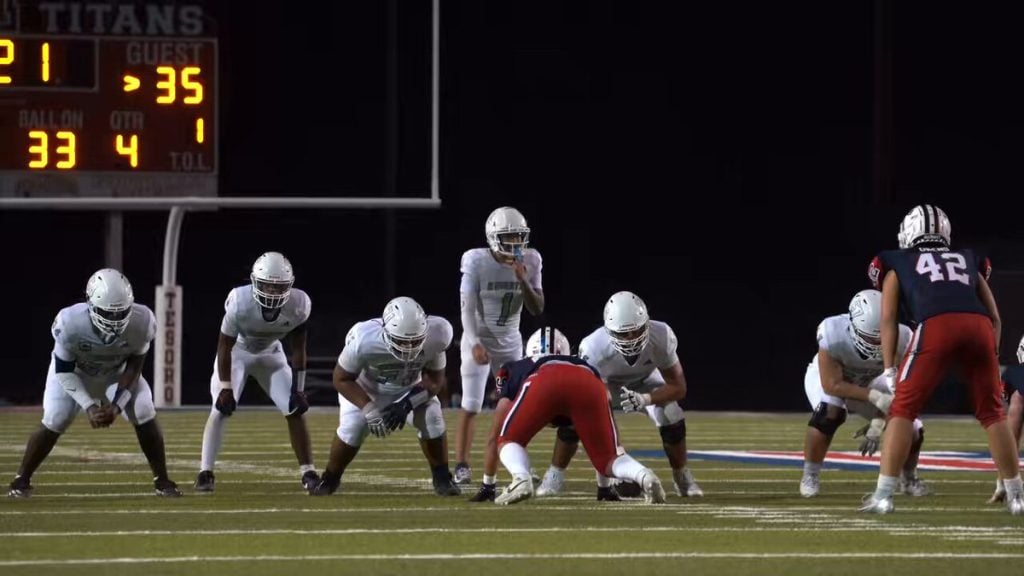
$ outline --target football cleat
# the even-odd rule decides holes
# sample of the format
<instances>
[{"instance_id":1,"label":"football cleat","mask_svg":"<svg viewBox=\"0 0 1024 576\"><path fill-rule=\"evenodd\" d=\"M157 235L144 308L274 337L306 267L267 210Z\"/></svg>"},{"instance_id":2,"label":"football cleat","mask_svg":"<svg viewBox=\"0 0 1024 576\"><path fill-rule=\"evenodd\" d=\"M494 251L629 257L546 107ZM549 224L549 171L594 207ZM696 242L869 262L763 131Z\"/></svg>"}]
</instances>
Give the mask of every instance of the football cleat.
<instances>
[{"instance_id":1,"label":"football cleat","mask_svg":"<svg viewBox=\"0 0 1024 576\"><path fill-rule=\"evenodd\" d=\"M496 497L495 504L502 505L507 505L514 504L532 497L534 493L532 479L528 476L523 477L514 478L501 494Z\"/></svg>"},{"instance_id":2,"label":"football cleat","mask_svg":"<svg viewBox=\"0 0 1024 576\"><path fill-rule=\"evenodd\" d=\"M336 492L340 486L341 478L341 474L333 474L325 469L325 473L320 478L319 482L312 488L308 490L309 495L314 496L329 496Z\"/></svg>"},{"instance_id":3,"label":"football cleat","mask_svg":"<svg viewBox=\"0 0 1024 576\"><path fill-rule=\"evenodd\" d=\"M474 496L468 500L472 502L493 502L496 497L496 488L494 484L481 484L480 488Z\"/></svg>"},{"instance_id":4,"label":"football cleat","mask_svg":"<svg viewBox=\"0 0 1024 576\"><path fill-rule=\"evenodd\" d=\"M446 473L445 475L433 479L433 486L436 494L442 496L456 496L461 495L461 490L457 484L454 481L450 473Z\"/></svg>"},{"instance_id":5,"label":"football cleat","mask_svg":"<svg viewBox=\"0 0 1024 576\"><path fill-rule=\"evenodd\" d=\"M314 469L304 472L301 478L301 483L304 489L308 492L316 487L320 481L320 477Z\"/></svg>"},{"instance_id":6,"label":"football cleat","mask_svg":"<svg viewBox=\"0 0 1024 576\"><path fill-rule=\"evenodd\" d=\"M659 479L652 470L648 469L641 473L640 484L643 488L645 504L663 504L666 500L665 492Z\"/></svg>"},{"instance_id":7,"label":"football cleat","mask_svg":"<svg viewBox=\"0 0 1024 576\"><path fill-rule=\"evenodd\" d=\"M923 482L919 477L915 476L909 477L901 477L899 483L899 491L907 495L914 497L920 497L927 496L930 492L928 485Z\"/></svg>"},{"instance_id":8,"label":"football cleat","mask_svg":"<svg viewBox=\"0 0 1024 576\"><path fill-rule=\"evenodd\" d=\"M154 478L154 494L161 497L181 497L182 495L181 491L177 487L176 483L167 478Z\"/></svg>"},{"instance_id":9,"label":"football cleat","mask_svg":"<svg viewBox=\"0 0 1024 576\"><path fill-rule=\"evenodd\" d=\"M612 488L616 495L625 498L631 498L643 496L643 489L639 484L630 480L613 480Z\"/></svg>"},{"instance_id":10,"label":"football cleat","mask_svg":"<svg viewBox=\"0 0 1024 576\"><path fill-rule=\"evenodd\" d=\"M549 470L545 475L543 479L535 489L535 495L539 497L558 495L562 492L564 485L564 474L554 474Z\"/></svg>"},{"instance_id":11,"label":"football cleat","mask_svg":"<svg viewBox=\"0 0 1024 576\"><path fill-rule=\"evenodd\" d=\"M807 474L802 477L799 487L799 492L802 497L809 498L817 496L820 491L820 477L816 474Z\"/></svg>"},{"instance_id":12,"label":"football cleat","mask_svg":"<svg viewBox=\"0 0 1024 576\"><path fill-rule=\"evenodd\" d=\"M16 476L14 480L9 485L8 497L13 498L27 498L31 496L34 488L30 483L29 479L21 476Z\"/></svg>"},{"instance_id":13,"label":"football cleat","mask_svg":"<svg viewBox=\"0 0 1024 576\"><path fill-rule=\"evenodd\" d=\"M214 491L215 481L214 473L209 470L203 470L198 474L194 484L194 489L199 492L210 492Z\"/></svg>"},{"instance_id":14,"label":"football cleat","mask_svg":"<svg viewBox=\"0 0 1024 576\"><path fill-rule=\"evenodd\" d=\"M673 470L673 481L677 495L681 497L703 497L704 493L694 479L689 469Z\"/></svg>"},{"instance_id":15,"label":"football cleat","mask_svg":"<svg viewBox=\"0 0 1024 576\"><path fill-rule=\"evenodd\" d=\"M469 484L472 480L472 471L468 464L464 462L461 462L456 465L454 472L454 480L456 484Z\"/></svg>"},{"instance_id":16,"label":"football cleat","mask_svg":"<svg viewBox=\"0 0 1024 576\"><path fill-rule=\"evenodd\" d=\"M893 499L891 496L883 498L877 498L873 492L865 496L862 500L862 506L857 510L861 512L879 514L887 514L894 511Z\"/></svg>"},{"instance_id":17,"label":"football cleat","mask_svg":"<svg viewBox=\"0 0 1024 576\"><path fill-rule=\"evenodd\" d=\"M610 487L597 487L597 501L621 502L621 499L615 488L608 486Z\"/></svg>"},{"instance_id":18,"label":"football cleat","mask_svg":"<svg viewBox=\"0 0 1024 576\"><path fill-rule=\"evenodd\" d=\"M1019 493L1012 497L1007 497L1006 504L1007 509L1011 515L1016 516L1024 515L1024 494Z\"/></svg>"}]
</instances>

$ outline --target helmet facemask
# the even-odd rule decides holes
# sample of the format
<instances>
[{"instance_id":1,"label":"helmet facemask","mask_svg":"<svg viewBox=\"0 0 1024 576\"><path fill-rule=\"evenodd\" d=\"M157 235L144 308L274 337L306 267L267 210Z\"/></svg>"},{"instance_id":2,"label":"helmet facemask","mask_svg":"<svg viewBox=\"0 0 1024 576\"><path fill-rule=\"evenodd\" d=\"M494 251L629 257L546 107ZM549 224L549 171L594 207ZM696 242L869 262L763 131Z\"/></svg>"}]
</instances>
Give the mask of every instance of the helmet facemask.
<instances>
[{"instance_id":1,"label":"helmet facemask","mask_svg":"<svg viewBox=\"0 0 1024 576\"><path fill-rule=\"evenodd\" d=\"M93 324L99 331L108 336L118 336L123 333L129 324L131 311L131 304L123 306L108 306L102 308L91 303L88 310Z\"/></svg>"},{"instance_id":2,"label":"helmet facemask","mask_svg":"<svg viewBox=\"0 0 1024 576\"><path fill-rule=\"evenodd\" d=\"M637 356L642 352L646 345L649 337L648 326L646 323L641 326L631 330L621 331L614 331L607 328L606 329L611 341L612 346L618 351L625 356Z\"/></svg>"},{"instance_id":3,"label":"helmet facemask","mask_svg":"<svg viewBox=\"0 0 1024 576\"><path fill-rule=\"evenodd\" d=\"M290 291L293 284L294 280L279 281L267 279L258 278L252 273L251 277L253 297L260 306L266 309L277 309L283 307L290 297Z\"/></svg>"},{"instance_id":4,"label":"helmet facemask","mask_svg":"<svg viewBox=\"0 0 1024 576\"><path fill-rule=\"evenodd\" d=\"M427 319L425 313L420 305L412 299L407 297L397 297L388 303L382 315L383 331L383 338L388 347L389 352L397 359L405 363L411 362L421 354L425 343L427 332Z\"/></svg>"},{"instance_id":5,"label":"helmet facemask","mask_svg":"<svg viewBox=\"0 0 1024 576\"><path fill-rule=\"evenodd\" d=\"M394 357L404 363L410 362L419 356L422 351L425 340L425 334L412 337L403 337L392 335L385 330L385 339L388 346L389 350Z\"/></svg>"},{"instance_id":6,"label":"helmet facemask","mask_svg":"<svg viewBox=\"0 0 1024 576\"><path fill-rule=\"evenodd\" d=\"M127 279L119 271L112 269L102 269L93 274L86 287L86 295L91 322L99 332L109 339L119 336L124 332L130 321L131 312L134 301L133 290Z\"/></svg>"},{"instance_id":7,"label":"helmet facemask","mask_svg":"<svg viewBox=\"0 0 1024 576\"><path fill-rule=\"evenodd\" d=\"M858 292L851 301L849 307L849 332L855 348L864 359L877 360L881 358L881 292L870 289Z\"/></svg>"},{"instance_id":8,"label":"helmet facemask","mask_svg":"<svg viewBox=\"0 0 1024 576\"><path fill-rule=\"evenodd\" d=\"M493 233L488 235L488 242L491 249L500 255L508 257L519 257L525 251L528 246L529 240L529 228L517 228L511 230Z\"/></svg>"},{"instance_id":9,"label":"helmet facemask","mask_svg":"<svg viewBox=\"0 0 1024 576\"><path fill-rule=\"evenodd\" d=\"M874 334L861 331L851 324L850 329L855 347L862 357L866 359L881 359L881 339L878 333Z\"/></svg>"}]
</instances>

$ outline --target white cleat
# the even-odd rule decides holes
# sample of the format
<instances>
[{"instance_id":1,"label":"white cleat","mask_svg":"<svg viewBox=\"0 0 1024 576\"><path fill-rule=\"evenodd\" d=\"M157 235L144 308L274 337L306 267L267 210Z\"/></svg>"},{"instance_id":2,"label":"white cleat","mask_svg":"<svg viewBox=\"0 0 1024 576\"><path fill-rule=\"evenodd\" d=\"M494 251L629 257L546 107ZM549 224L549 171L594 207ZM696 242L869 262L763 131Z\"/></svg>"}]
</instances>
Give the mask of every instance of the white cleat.
<instances>
[{"instance_id":1,"label":"white cleat","mask_svg":"<svg viewBox=\"0 0 1024 576\"><path fill-rule=\"evenodd\" d=\"M907 495L914 497L920 497L927 496L930 492L928 485L923 482L920 478L913 476L914 477L905 478L901 477L899 484L899 491Z\"/></svg>"},{"instance_id":2,"label":"white cleat","mask_svg":"<svg viewBox=\"0 0 1024 576\"><path fill-rule=\"evenodd\" d=\"M562 492L564 485L564 475L556 475L548 471L540 484L535 490L535 496L540 497L551 496L560 494Z\"/></svg>"},{"instance_id":3,"label":"white cleat","mask_svg":"<svg viewBox=\"0 0 1024 576\"><path fill-rule=\"evenodd\" d=\"M506 487L502 493L495 498L495 504L500 505L510 505L528 499L534 495L532 479L529 475L525 477L514 478L512 482Z\"/></svg>"},{"instance_id":4,"label":"white cleat","mask_svg":"<svg viewBox=\"0 0 1024 576\"><path fill-rule=\"evenodd\" d=\"M652 470L648 469L641 473L640 484L643 489L645 504L663 504L666 500L666 496L660 480Z\"/></svg>"},{"instance_id":5,"label":"white cleat","mask_svg":"<svg viewBox=\"0 0 1024 576\"><path fill-rule=\"evenodd\" d=\"M1024 515L1024 495L1020 494L1016 494L1015 496L1007 498L1006 505L1007 509L1011 515L1016 516Z\"/></svg>"},{"instance_id":6,"label":"white cleat","mask_svg":"<svg viewBox=\"0 0 1024 576\"><path fill-rule=\"evenodd\" d=\"M887 514L894 511L893 500L891 496L886 498L877 498L873 493L865 496L862 502L862 506L857 510L861 512L879 514Z\"/></svg>"},{"instance_id":7,"label":"white cleat","mask_svg":"<svg viewBox=\"0 0 1024 576\"><path fill-rule=\"evenodd\" d=\"M820 491L820 477L816 474L809 474L803 476L800 482L799 489L800 495L805 498L809 498L817 496Z\"/></svg>"},{"instance_id":8,"label":"white cleat","mask_svg":"<svg viewBox=\"0 0 1024 576\"><path fill-rule=\"evenodd\" d=\"M676 493L679 497L703 497L704 493L694 479L692 474L688 468L682 471L673 471L673 481Z\"/></svg>"}]
</instances>

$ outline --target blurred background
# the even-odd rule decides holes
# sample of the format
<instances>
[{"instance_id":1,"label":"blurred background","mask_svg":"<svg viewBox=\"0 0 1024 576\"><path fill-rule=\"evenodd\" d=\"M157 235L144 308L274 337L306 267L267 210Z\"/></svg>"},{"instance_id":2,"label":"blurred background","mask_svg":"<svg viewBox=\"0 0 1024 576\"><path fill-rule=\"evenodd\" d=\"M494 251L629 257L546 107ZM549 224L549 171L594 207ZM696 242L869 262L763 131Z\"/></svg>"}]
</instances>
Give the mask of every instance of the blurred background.
<instances>
[{"instance_id":1,"label":"blurred background","mask_svg":"<svg viewBox=\"0 0 1024 576\"><path fill-rule=\"evenodd\" d=\"M888 2L711 3L539 0L508 2L441 0L440 210L225 210L190 212L185 218L177 274L184 291L183 402L205 405L225 295L247 281L252 261L264 251L280 250L293 262L299 286L313 297L309 350L330 368L352 323L378 316L390 297L406 294L459 327L459 260L464 250L485 245L484 219L496 206L513 205L528 217L532 246L541 251L547 309L540 319L523 314L523 336L546 323L562 329L574 344L600 325L604 301L617 290L631 290L646 300L652 317L674 326L689 387L689 409L807 411L802 375L816 350L815 327L826 316L845 312L854 292L869 287L865 268L878 251L894 247L901 217L916 203L937 203L951 218L954 244L975 247L994 262L992 285L1004 319L1001 362L1010 363L1024 330L1024 228L1019 224L1024 88L1019 78L1024 39L1012 14L982 5ZM426 0L354 0L274 5L272 10L205 3L220 32L220 195L225 196L429 196L431 3ZM13 403L40 403L51 346L50 323L59 309L82 299L87 277L104 263L104 213L2 210L0 224L6 273L4 327L0 332L0 398ZM160 277L167 212L130 212L124 215L124 268L140 302L150 305ZM929 406L932 411L963 412L968 405L956 386L945 385ZM459 391L458 342L449 351L449 389ZM257 386L248 386L246 402L268 402ZM315 403L335 404L334 395L322 393Z\"/></svg>"}]
</instances>

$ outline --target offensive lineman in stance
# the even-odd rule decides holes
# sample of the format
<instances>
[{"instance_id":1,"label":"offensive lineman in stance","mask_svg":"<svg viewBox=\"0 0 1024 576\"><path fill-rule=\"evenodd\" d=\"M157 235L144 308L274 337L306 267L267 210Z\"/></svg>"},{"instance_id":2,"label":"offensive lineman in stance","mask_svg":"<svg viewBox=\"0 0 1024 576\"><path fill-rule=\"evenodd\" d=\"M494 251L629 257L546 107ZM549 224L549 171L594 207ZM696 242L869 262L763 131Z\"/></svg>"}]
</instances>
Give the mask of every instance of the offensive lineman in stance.
<instances>
[{"instance_id":1,"label":"offensive lineman in stance","mask_svg":"<svg viewBox=\"0 0 1024 576\"><path fill-rule=\"evenodd\" d=\"M123 274L110 268L99 270L90 277L86 290L87 301L60 310L51 328L54 344L44 395L42 424L29 439L18 473L9 486L8 496L16 498L29 497L32 492L31 477L48 455L80 411L85 411L93 428L109 428L119 414L133 425L140 445L154 475L154 487L156 496L175 497L182 496L175 483L168 478L163 436L157 422L151 391L141 372L156 330L154 313L146 306L135 303L131 285Z\"/></svg>"},{"instance_id":2,"label":"offensive lineman in stance","mask_svg":"<svg viewBox=\"0 0 1024 576\"><path fill-rule=\"evenodd\" d=\"M195 482L195 490L208 493L215 489L214 465L223 441L226 419L234 413L248 377L253 377L266 392L287 422L291 445L299 464L300 481L307 491L320 481L313 464L310 437L304 416L309 407L304 392L306 361L306 325L311 309L311 300L304 291L293 288L294 276L290 262L279 252L267 252L260 256L253 265L249 284L234 288L227 296L210 390L214 402L204 431L200 471ZM291 366L282 348L282 341L289 338L291 353Z\"/></svg>"}]
</instances>

